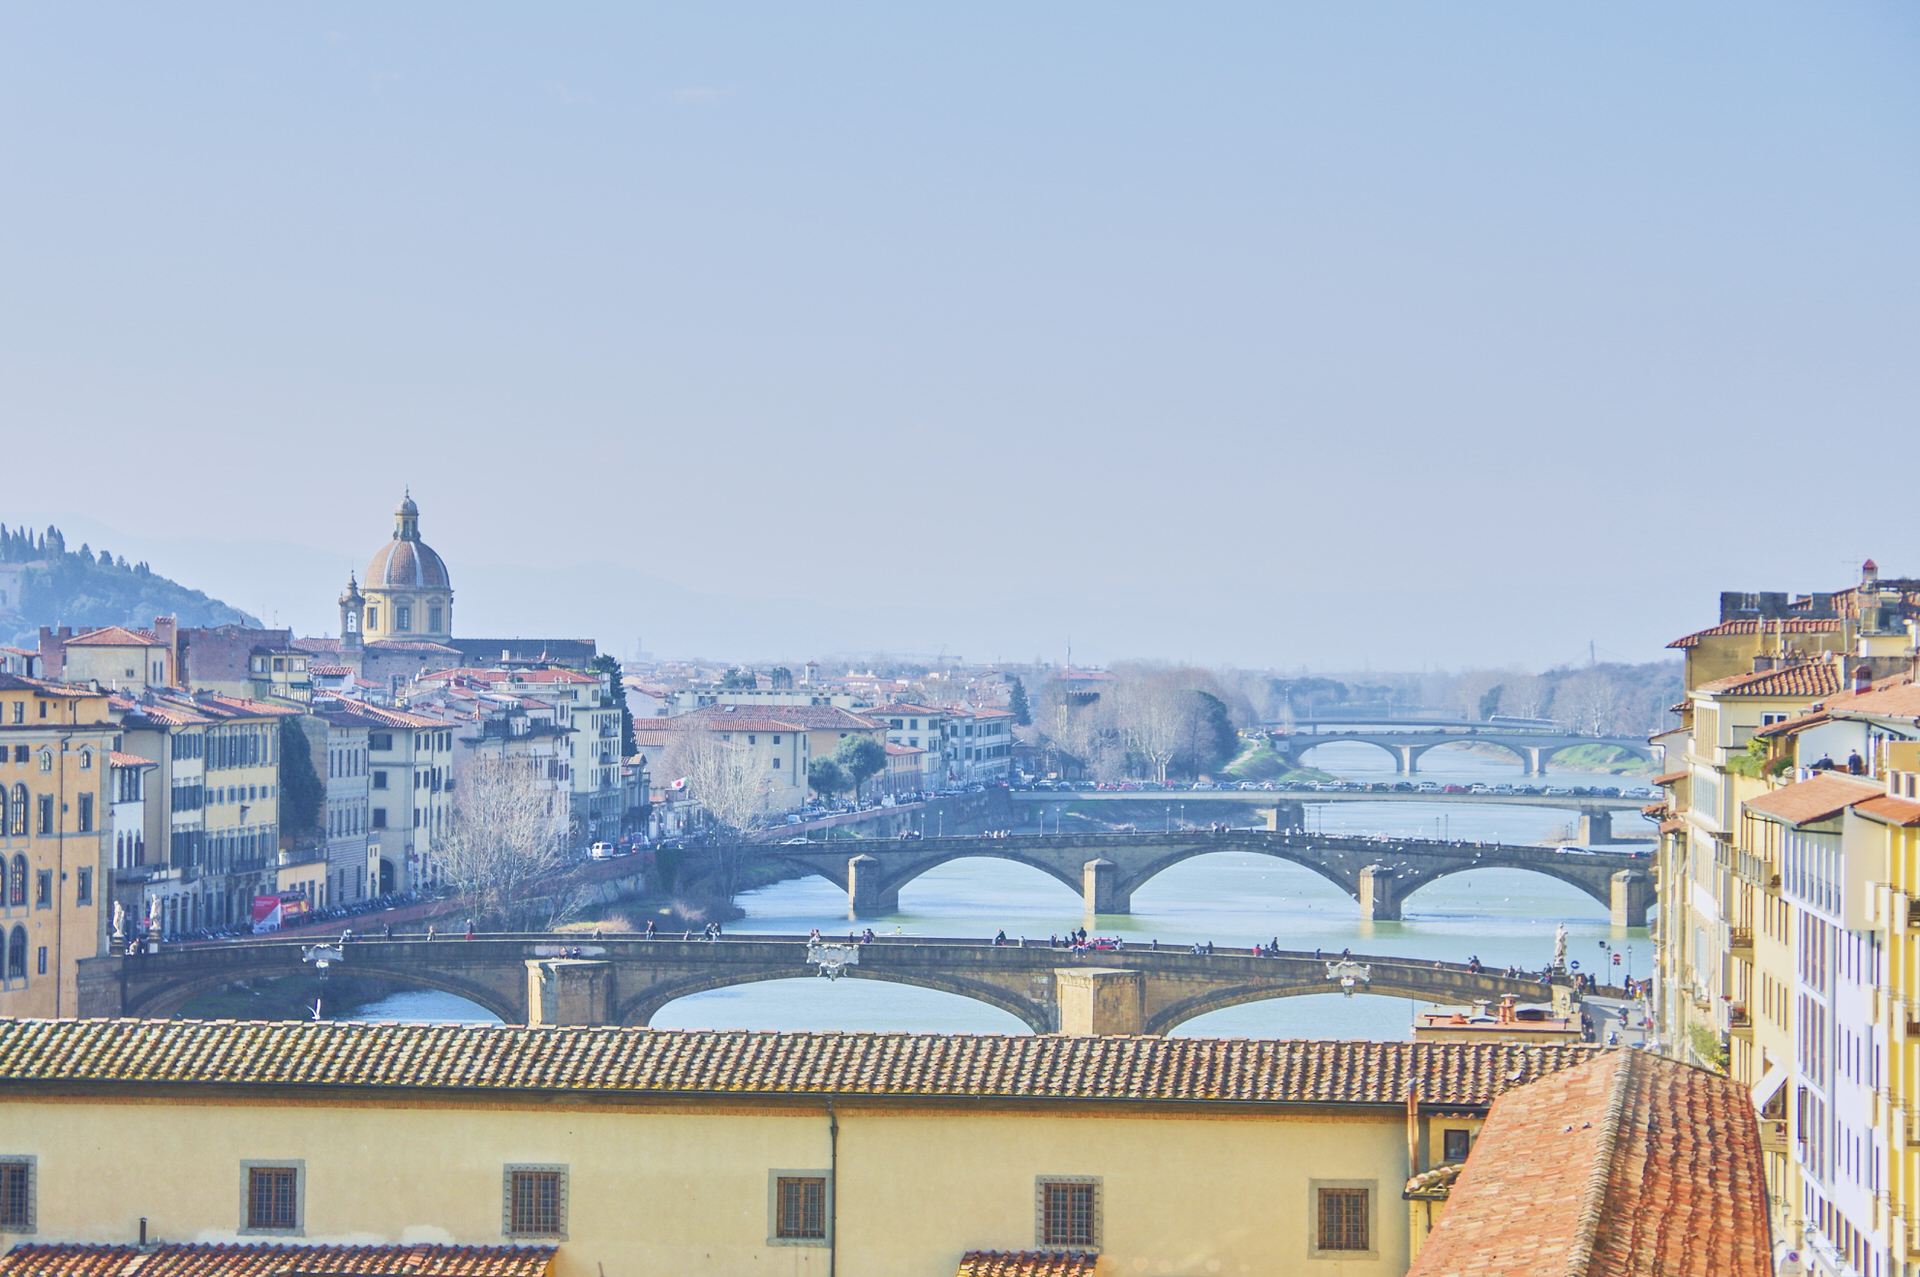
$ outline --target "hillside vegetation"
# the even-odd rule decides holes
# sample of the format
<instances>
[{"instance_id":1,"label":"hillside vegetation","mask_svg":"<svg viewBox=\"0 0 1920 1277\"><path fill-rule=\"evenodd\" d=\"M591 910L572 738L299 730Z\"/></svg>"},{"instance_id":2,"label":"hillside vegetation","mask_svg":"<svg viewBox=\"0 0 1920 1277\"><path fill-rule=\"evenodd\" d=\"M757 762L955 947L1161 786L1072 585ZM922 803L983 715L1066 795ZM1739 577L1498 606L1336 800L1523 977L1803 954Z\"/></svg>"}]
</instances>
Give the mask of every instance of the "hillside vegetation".
<instances>
[{"instance_id":1,"label":"hillside vegetation","mask_svg":"<svg viewBox=\"0 0 1920 1277\"><path fill-rule=\"evenodd\" d=\"M156 616L175 615L182 626L207 627L228 624L259 625L258 619L205 594L154 573L146 562L131 564L107 551L94 552L87 544L70 551L60 530L51 526L42 534L0 525L0 572L19 571L18 597L11 592L0 608L0 637L14 646L35 647L39 626L69 625L78 630L109 625L149 627Z\"/></svg>"}]
</instances>

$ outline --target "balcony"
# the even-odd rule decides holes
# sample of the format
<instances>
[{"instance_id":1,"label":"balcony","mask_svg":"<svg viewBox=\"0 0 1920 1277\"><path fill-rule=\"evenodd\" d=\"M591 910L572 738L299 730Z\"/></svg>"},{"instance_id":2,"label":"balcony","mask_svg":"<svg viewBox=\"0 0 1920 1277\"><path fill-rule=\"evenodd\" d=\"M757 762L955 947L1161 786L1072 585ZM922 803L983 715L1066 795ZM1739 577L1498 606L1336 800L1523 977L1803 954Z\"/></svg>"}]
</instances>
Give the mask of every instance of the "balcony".
<instances>
[{"instance_id":1,"label":"balcony","mask_svg":"<svg viewBox=\"0 0 1920 1277\"><path fill-rule=\"evenodd\" d=\"M1761 1119L1758 1124L1762 1151L1785 1152L1788 1141L1788 1122L1784 1119Z\"/></svg>"},{"instance_id":2,"label":"balcony","mask_svg":"<svg viewBox=\"0 0 1920 1277\"><path fill-rule=\"evenodd\" d=\"M1744 954L1751 958L1754 942L1753 931L1751 927L1730 927L1728 934L1729 949L1736 954Z\"/></svg>"}]
</instances>

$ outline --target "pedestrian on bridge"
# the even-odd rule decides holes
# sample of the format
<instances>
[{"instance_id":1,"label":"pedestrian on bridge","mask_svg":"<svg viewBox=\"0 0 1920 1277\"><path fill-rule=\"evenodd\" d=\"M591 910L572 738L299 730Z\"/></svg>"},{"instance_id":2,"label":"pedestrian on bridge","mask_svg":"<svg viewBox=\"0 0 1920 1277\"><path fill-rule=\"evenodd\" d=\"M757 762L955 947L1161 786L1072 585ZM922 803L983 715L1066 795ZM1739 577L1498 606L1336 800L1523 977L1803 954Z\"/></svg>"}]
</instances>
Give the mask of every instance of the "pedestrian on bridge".
<instances>
[{"instance_id":1,"label":"pedestrian on bridge","mask_svg":"<svg viewBox=\"0 0 1920 1277\"><path fill-rule=\"evenodd\" d=\"M464 938L469 941L474 940L475 930L474 920L470 917L466 919L464 931Z\"/></svg>"},{"instance_id":2,"label":"pedestrian on bridge","mask_svg":"<svg viewBox=\"0 0 1920 1277\"><path fill-rule=\"evenodd\" d=\"M644 938L651 939L655 937L656 931L656 922L651 918L647 920L644 932ZM815 934L817 935L817 929Z\"/></svg>"}]
</instances>

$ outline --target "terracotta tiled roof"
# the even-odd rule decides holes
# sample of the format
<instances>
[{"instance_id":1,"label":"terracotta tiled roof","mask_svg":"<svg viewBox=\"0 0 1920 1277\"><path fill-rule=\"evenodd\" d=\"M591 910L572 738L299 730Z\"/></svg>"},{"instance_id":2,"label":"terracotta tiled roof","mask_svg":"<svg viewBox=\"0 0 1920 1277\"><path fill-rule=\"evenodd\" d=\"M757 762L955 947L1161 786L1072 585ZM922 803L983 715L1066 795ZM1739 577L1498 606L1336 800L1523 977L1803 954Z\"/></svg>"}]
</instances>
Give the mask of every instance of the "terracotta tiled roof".
<instances>
[{"instance_id":1,"label":"terracotta tiled roof","mask_svg":"<svg viewBox=\"0 0 1920 1277\"><path fill-rule=\"evenodd\" d=\"M167 646L151 631L137 631L119 626L108 626L63 640L66 646L163 647Z\"/></svg>"},{"instance_id":2,"label":"terracotta tiled roof","mask_svg":"<svg viewBox=\"0 0 1920 1277\"><path fill-rule=\"evenodd\" d=\"M1792 634L1807 633L1839 633L1843 622L1838 618L1812 619L1806 618L1775 620L1732 620L1683 637L1668 644L1669 648L1689 649L1698 646L1701 641L1709 637L1782 633Z\"/></svg>"},{"instance_id":3,"label":"terracotta tiled roof","mask_svg":"<svg viewBox=\"0 0 1920 1277\"><path fill-rule=\"evenodd\" d=\"M1832 661L1811 661L1796 663L1772 670L1758 671L1704 683L1695 692L1721 696L1783 697L1822 697L1841 692L1843 685L1840 672Z\"/></svg>"},{"instance_id":4,"label":"terracotta tiled roof","mask_svg":"<svg viewBox=\"0 0 1920 1277\"><path fill-rule=\"evenodd\" d=\"M1407 1276L1535 1277L1547 1273L1572 1277L1707 1273L1719 1277L1760 1277L1772 1273L1763 1163L1752 1101L1745 1088L1725 1077L1637 1050L1619 1050L1504 1095L1493 1107L1445 1208Z\"/></svg>"},{"instance_id":5,"label":"terracotta tiled roof","mask_svg":"<svg viewBox=\"0 0 1920 1277\"><path fill-rule=\"evenodd\" d=\"M513 1089L710 1094L847 1095L1401 1105L1410 1085L1430 1104L1484 1105L1512 1087L1592 1058L1595 1048L1575 1045L1099 1037L797 1033L278 1022L87 1020L0 1020L0 1081L40 1080Z\"/></svg>"},{"instance_id":6,"label":"terracotta tiled roof","mask_svg":"<svg viewBox=\"0 0 1920 1277\"><path fill-rule=\"evenodd\" d=\"M389 651L423 653L438 653L456 656L462 655L459 650L436 642L421 640L389 640L372 641L365 644L366 651Z\"/></svg>"},{"instance_id":7,"label":"terracotta tiled roof","mask_svg":"<svg viewBox=\"0 0 1920 1277\"><path fill-rule=\"evenodd\" d=\"M725 730L736 729L744 718L781 726L760 728L760 730L872 730L885 726L869 717L854 714L836 706L799 705L757 705L746 703L734 705L719 704L704 706L664 721L671 723Z\"/></svg>"},{"instance_id":8,"label":"terracotta tiled roof","mask_svg":"<svg viewBox=\"0 0 1920 1277\"><path fill-rule=\"evenodd\" d=\"M157 762L139 756L116 751L110 751L109 756L111 767L140 768L158 766Z\"/></svg>"},{"instance_id":9,"label":"terracotta tiled roof","mask_svg":"<svg viewBox=\"0 0 1920 1277\"><path fill-rule=\"evenodd\" d=\"M924 748L900 745L890 741L885 744L885 751L888 756L901 756L923 754L927 752Z\"/></svg>"},{"instance_id":10,"label":"terracotta tiled roof","mask_svg":"<svg viewBox=\"0 0 1920 1277\"><path fill-rule=\"evenodd\" d=\"M1058 1251L1007 1252L991 1251L969 1251L962 1256L955 1277L1093 1277L1099 1257L1093 1253Z\"/></svg>"},{"instance_id":11,"label":"terracotta tiled roof","mask_svg":"<svg viewBox=\"0 0 1920 1277\"><path fill-rule=\"evenodd\" d=\"M310 663L308 668L311 674L323 677L343 677L352 675L351 667Z\"/></svg>"},{"instance_id":12,"label":"terracotta tiled roof","mask_svg":"<svg viewBox=\"0 0 1920 1277\"><path fill-rule=\"evenodd\" d=\"M1651 783L1656 786L1669 786L1685 778L1690 774L1687 769L1683 768L1670 772L1664 773L1653 778Z\"/></svg>"},{"instance_id":13,"label":"terracotta tiled roof","mask_svg":"<svg viewBox=\"0 0 1920 1277\"><path fill-rule=\"evenodd\" d=\"M1641 809L1642 815L1650 817L1659 816L1664 816L1667 810L1667 804L1664 800L1644 805Z\"/></svg>"},{"instance_id":14,"label":"terracotta tiled roof","mask_svg":"<svg viewBox=\"0 0 1920 1277\"><path fill-rule=\"evenodd\" d=\"M891 716L902 715L937 716L944 711L912 703L894 702L862 711L869 716ZM994 1252L981 1252L990 1254Z\"/></svg>"},{"instance_id":15,"label":"terracotta tiled roof","mask_svg":"<svg viewBox=\"0 0 1920 1277\"><path fill-rule=\"evenodd\" d=\"M1920 803L1910 799L1887 796L1881 796L1854 805L1855 811L1886 823L1907 826L1920 824Z\"/></svg>"},{"instance_id":16,"label":"terracotta tiled roof","mask_svg":"<svg viewBox=\"0 0 1920 1277\"><path fill-rule=\"evenodd\" d=\"M1658 826L1658 832L1662 835L1679 832L1684 829L1685 824L1683 820L1677 818L1664 821Z\"/></svg>"},{"instance_id":17,"label":"terracotta tiled roof","mask_svg":"<svg viewBox=\"0 0 1920 1277\"><path fill-rule=\"evenodd\" d=\"M325 711L354 717L375 725L411 730L444 726L441 720L421 715L374 706L361 701L335 697L314 697L313 708L317 711Z\"/></svg>"},{"instance_id":18,"label":"terracotta tiled roof","mask_svg":"<svg viewBox=\"0 0 1920 1277\"><path fill-rule=\"evenodd\" d=\"M1819 773L1811 779L1788 785L1746 801L1743 805L1746 810L1796 826L1829 819L1853 804L1885 794L1879 786L1836 773Z\"/></svg>"},{"instance_id":19,"label":"terracotta tiled roof","mask_svg":"<svg viewBox=\"0 0 1920 1277\"><path fill-rule=\"evenodd\" d=\"M277 1277L299 1273L348 1277L538 1277L549 1270L557 1248L551 1246L470 1246L424 1245L349 1246L240 1244L235 1245L167 1244L145 1250L131 1246L80 1244L19 1244L0 1258L0 1277L252 1277Z\"/></svg>"}]
</instances>

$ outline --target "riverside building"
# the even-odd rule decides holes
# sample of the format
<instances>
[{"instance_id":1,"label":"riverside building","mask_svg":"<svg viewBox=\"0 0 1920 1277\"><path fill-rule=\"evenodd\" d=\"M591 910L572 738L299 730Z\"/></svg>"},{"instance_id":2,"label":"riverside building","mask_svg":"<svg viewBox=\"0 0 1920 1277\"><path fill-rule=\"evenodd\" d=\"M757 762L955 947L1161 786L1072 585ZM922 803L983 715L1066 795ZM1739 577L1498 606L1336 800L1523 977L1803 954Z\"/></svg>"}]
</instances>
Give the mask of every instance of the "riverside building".
<instances>
[{"instance_id":1,"label":"riverside building","mask_svg":"<svg viewBox=\"0 0 1920 1277\"><path fill-rule=\"evenodd\" d=\"M1857 587L1827 595L1723 595L1721 624L1674 643L1687 654L1683 726L1660 739L1668 747L1659 859L1655 1002L1662 1042L1673 1055L1722 1069L1748 1090L1758 1116L1775 1231L1814 1274L1901 1277L1920 1266L1920 1033L1920 955L1910 902L1920 889L1915 843L1920 803L1910 792L1920 759L1920 686L1915 685L1914 623L1920 612L1920 582L1882 579L1870 560Z\"/></svg>"}]
</instances>

